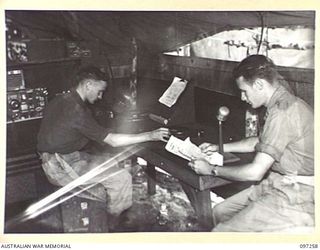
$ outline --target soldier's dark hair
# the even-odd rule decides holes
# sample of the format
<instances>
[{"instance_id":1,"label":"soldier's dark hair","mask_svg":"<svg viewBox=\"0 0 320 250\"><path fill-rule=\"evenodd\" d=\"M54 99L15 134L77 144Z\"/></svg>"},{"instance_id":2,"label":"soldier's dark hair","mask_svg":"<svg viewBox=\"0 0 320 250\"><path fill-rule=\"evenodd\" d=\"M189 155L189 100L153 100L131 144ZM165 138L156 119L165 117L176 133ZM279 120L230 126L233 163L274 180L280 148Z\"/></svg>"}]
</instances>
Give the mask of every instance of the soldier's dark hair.
<instances>
[{"instance_id":1,"label":"soldier's dark hair","mask_svg":"<svg viewBox=\"0 0 320 250\"><path fill-rule=\"evenodd\" d=\"M90 79L98 81L108 81L108 77L107 74L97 67L93 66L87 66L80 69L79 70L76 76L76 80L77 84L79 84L84 80Z\"/></svg>"},{"instance_id":2,"label":"soldier's dark hair","mask_svg":"<svg viewBox=\"0 0 320 250\"><path fill-rule=\"evenodd\" d=\"M250 55L238 64L238 66L234 69L233 73L233 77L236 79L242 76L244 79L250 83L252 83L258 78L267 80L272 85L274 81L279 78L279 74L276 69L276 67L272 60L267 57L263 55Z\"/></svg>"}]
</instances>

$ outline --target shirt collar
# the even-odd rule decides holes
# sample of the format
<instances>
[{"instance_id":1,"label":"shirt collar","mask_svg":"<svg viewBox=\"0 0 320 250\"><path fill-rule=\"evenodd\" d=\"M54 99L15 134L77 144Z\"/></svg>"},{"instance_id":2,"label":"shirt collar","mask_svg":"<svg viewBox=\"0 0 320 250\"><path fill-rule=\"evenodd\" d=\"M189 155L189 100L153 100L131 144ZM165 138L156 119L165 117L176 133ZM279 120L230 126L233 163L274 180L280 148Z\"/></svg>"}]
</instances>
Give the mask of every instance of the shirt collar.
<instances>
[{"instance_id":1,"label":"shirt collar","mask_svg":"<svg viewBox=\"0 0 320 250\"><path fill-rule=\"evenodd\" d=\"M275 91L271 97L267 105L267 109L269 110L276 105L281 95L286 91L284 87L281 84Z\"/></svg>"},{"instance_id":2,"label":"shirt collar","mask_svg":"<svg viewBox=\"0 0 320 250\"><path fill-rule=\"evenodd\" d=\"M80 105L85 107L86 106L84 101L82 99L79 94L76 90L75 88L71 90L71 95L76 102L77 103Z\"/></svg>"}]
</instances>

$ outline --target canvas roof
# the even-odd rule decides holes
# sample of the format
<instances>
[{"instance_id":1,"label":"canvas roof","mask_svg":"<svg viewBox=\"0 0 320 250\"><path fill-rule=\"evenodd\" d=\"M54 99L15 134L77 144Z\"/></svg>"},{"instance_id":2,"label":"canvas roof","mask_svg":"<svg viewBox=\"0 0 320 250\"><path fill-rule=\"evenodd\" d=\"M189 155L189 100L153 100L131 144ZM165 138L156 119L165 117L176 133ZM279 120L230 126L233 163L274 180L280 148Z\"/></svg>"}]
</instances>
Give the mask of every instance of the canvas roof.
<instances>
[{"instance_id":1,"label":"canvas roof","mask_svg":"<svg viewBox=\"0 0 320 250\"><path fill-rule=\"evenodd\" d=\"M83 41L98 40L106 53L112 54L117 53L130 53L131 43L133 36L145 48L154 53L160 53L174 49L186 44L226 30L256 27L264 25L271 27L282 27L295 25L315 27L315 11L309 11L200 11L32 11L14 10L6 12L6 19L20 26L29 38L33 39L42 38L59 38L69 40L76 40Z\"/></svg>"}]
</instances>

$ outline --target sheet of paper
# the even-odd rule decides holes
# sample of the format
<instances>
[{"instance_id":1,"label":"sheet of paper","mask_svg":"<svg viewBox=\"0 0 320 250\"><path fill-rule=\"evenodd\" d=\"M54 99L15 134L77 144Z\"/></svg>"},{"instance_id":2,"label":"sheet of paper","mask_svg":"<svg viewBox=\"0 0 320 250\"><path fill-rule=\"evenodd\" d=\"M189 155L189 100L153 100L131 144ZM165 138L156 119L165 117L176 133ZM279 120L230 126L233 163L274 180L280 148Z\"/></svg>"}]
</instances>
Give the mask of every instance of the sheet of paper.
<instances>
[{"instance_id":1,"label":"sheet of paper","mask_svg":"<svg viewBox=\"0 0 320 250\"><path fill-rule=\"evenodd\" d=\"M202 153L200 148L191 142L189 137L183 141L183 147L181 147L181 153L190 157L190 159L194 158L200 158L202 157Z\"/></svg>"},{"instance_id":2,"label":"sheet of paper","mask_svg":"<svg viewBox=\"0 0 320 250\"><path fill-rule=\"evenodd\" d=\"M176 136L170 136L170 137L165 147L166 150L172 153L185 159L190 161L191 159L191 157L190 156L183 153L182 152L182 151L186 151L182 148L186 146L184 146L184 141L180 139L175 137Z\"/></svg>"},{"instance_id":3,"label":"sheet of paper","mask_svg":"<svg viewBox=\"0 0 320 250\"><path fill-rule=\"evenodd\" d=\"M223 155L219 154L218 152L214 152L212 155L208 156L202 153L200 148L191 142L190 138L189 137L184 140L182 140L174 136L171 136L168 141L165 147L166 150L189 161L192 159L203 158L207 160L210 164L223 166Z\"/></svg>"},{"instance_id":4,"label":"sheet of paper","mask_svg":"<svg viewBox=\"0 0 320 250\"><path fill-rule=\"evenodd\" d=\"M175 104L179 97L186 87L187 83L187 81L182 79L178 77L174 77L174 78L171 84L168 88L159 99L159 102L167 106L167 107L171 107Z\"/></svg>"}]
</instances>

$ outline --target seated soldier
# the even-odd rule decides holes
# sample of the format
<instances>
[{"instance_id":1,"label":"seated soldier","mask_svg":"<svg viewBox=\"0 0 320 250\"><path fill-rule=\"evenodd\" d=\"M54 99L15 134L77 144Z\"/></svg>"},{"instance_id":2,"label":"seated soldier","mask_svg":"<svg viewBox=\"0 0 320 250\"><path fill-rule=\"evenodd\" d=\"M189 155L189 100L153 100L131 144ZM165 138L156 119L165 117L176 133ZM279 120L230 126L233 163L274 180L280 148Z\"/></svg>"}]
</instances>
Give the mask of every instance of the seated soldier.
<instances>
[{"instance_id":1,"label":"seated soldier","mask_svg":"<svg viewBox=\"0 0 320 250\"><path fill-rule=\"evenodd\" d=\"M113 147L119 147L149 141L167 141L169 134L168 128L161 128L148 132L136 134L128 134L114 133L112 129L103 127L98 124L92 115L87 103L93 104L96 100L101 99L103 94L107 87L107 80L105 74L95 67L86 67L79 71L76 78L77 86L69 93L56 96L46 107L38 136L38 143L37 147L42 159L42 166L48 178L53 185L64 186L86 173L108 159L105 155L102 157L98 157L85 151L86 146L91 141L107 144ZM85 184L101 183L104 188L90 190L92 194L99 199L107 202L108 212L112 215L117 216L132 205L132 177L127 171L114 164L113 167L86 182Z\"/></svg>"},{"instance_id":2,"label":"seated soldier","mask_svg":"<svg viewBox=\"0 0 320 250\"><path fill-rule=\"evenodd\" d=\"M203 159L196 159L188 164L199 174L208 175L213 175L237 181L255 181L258 183L228 198L214 207L213 212L215 226L212 231L245 231L249 232L270 231L276 231L295 232L313 229L315 224L314 207L314 117L312 108L302 100L291 93L282 83L282 78L272 61L263 55L251 55L242 61L234 70L234 77L241 92L241 98L255 108L265 106L267 110L264 126L259 137L250 137L237 142L227 143L223 146L225 152L257 152L252 162L244 165L230 167L226 166L215 166L211 165ZM209 154L218 150L218 145L205 143L200 146L204 153Z\"/></svg>"}]
</instances>

